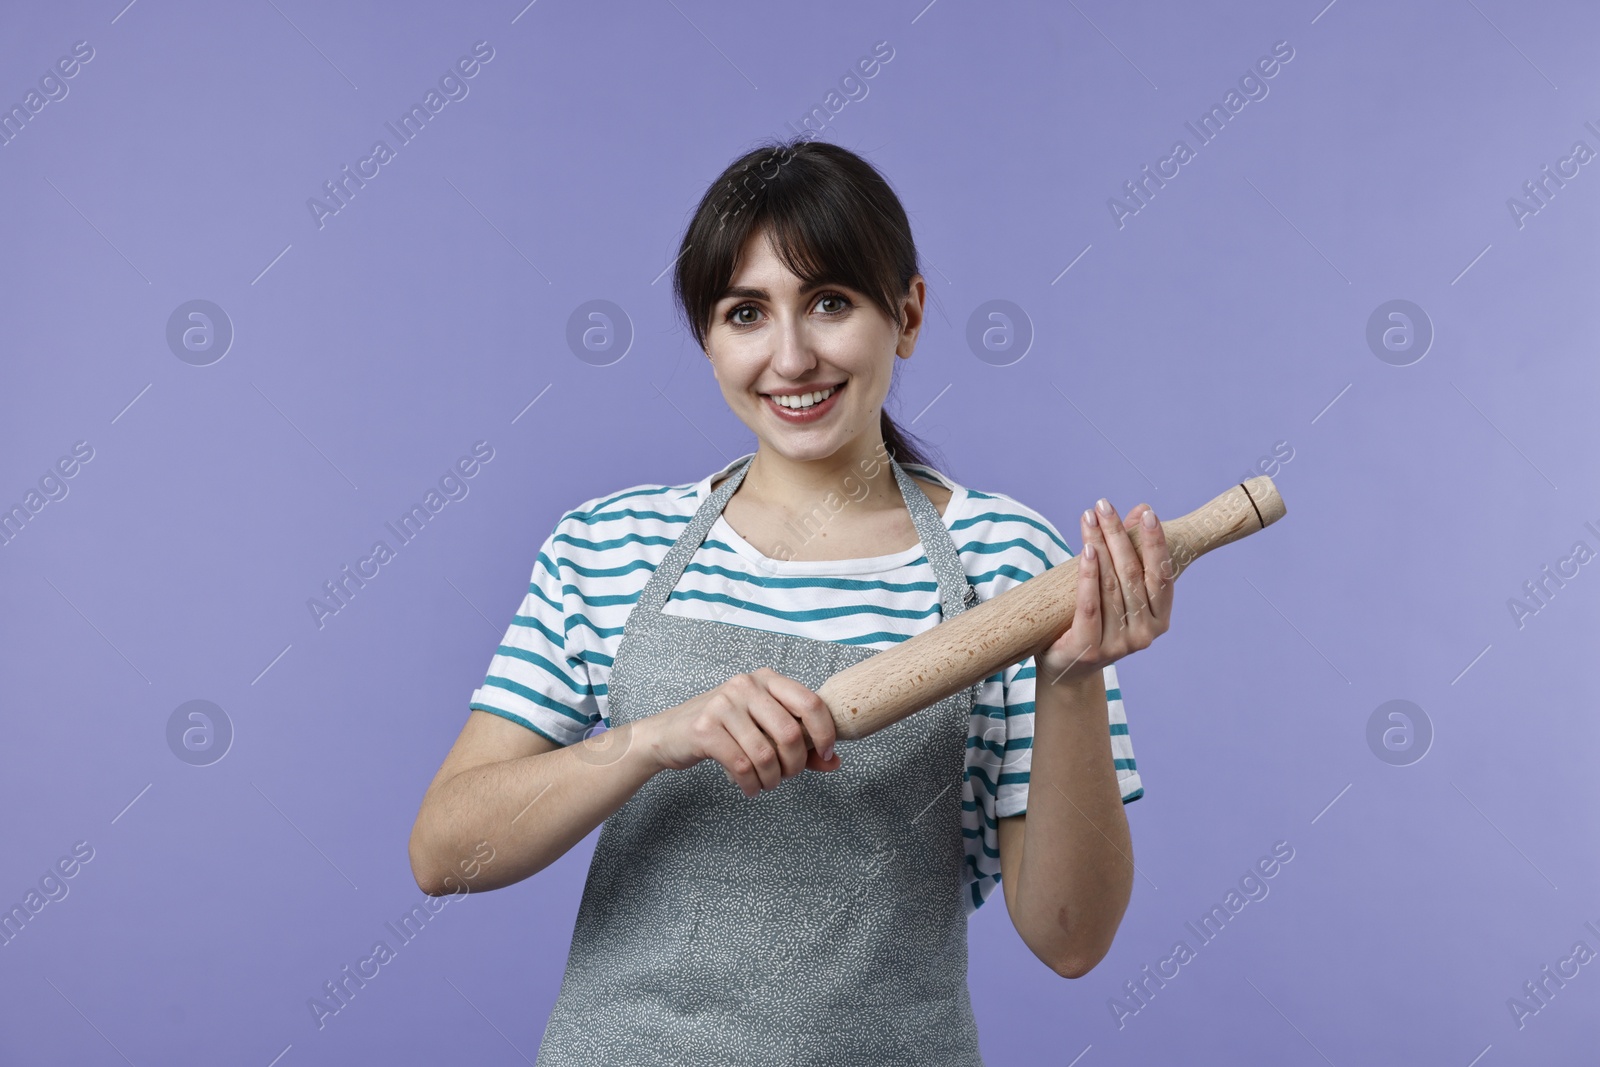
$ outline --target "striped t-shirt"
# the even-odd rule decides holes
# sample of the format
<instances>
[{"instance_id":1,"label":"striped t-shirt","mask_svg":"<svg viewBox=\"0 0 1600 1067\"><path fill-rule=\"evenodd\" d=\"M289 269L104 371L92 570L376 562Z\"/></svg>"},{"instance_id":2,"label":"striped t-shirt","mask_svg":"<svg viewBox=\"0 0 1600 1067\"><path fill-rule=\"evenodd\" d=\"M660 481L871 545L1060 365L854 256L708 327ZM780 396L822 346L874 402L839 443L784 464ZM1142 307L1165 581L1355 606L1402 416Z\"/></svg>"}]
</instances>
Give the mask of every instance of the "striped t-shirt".
<instances>
[{"instance_id":1,"label":"striped t-shirt","mask_svg":"<svg viewBox=\"0 0 1600 1067\"><path fill-rule=\"evenodd\" d=\"M694 484L636 486L587 501L563 516L536 556L527 594L490 663L484 684L472 693L470 707L512 720L564 746L581 740L607 719L607 682L627 617L652 573L710 491L710 486L742 462L743 457ZM663 609L666 613L718 621L797 636L886 649L937 624L941 618L936 578L921 546L870 558L817 561L774 560L753 548L720 515L689 563ZM967 915L982 905L1000 879L997 819L1024 813L1027 805L1034 710L1035 662L1032 656L982 681L972 711L961 797L967 873L964 895ZM1073 556L1056 529L1043 516L1008 496L966 489L928 466L901 464L908 473L943 484L952 494L943 514L965 573L983 601ZM1105 668L1110 750L1124 804L1143 795L1114 664Z\"/></svg>"}]
</instances>

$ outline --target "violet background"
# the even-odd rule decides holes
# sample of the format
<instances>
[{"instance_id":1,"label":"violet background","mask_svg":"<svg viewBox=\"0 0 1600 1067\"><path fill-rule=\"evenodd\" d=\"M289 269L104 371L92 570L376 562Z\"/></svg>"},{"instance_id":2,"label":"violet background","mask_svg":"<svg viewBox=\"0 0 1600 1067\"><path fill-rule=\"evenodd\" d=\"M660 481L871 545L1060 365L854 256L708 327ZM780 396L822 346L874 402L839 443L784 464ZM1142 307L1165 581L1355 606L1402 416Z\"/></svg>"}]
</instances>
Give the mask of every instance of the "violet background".
<instances>
[{"instance_id":1,"label":"violet background","mask_svg":"<svg viewBox=\"0 0 1600 1067\"><path fill-rule=\"evenodd\" d=\"M1282 440L1283 523L1198 562L1178 587L1171 633L1118 666L1145 796L1128 807L1140 876L1114 948L1087 977L1064 981L1030 955L995 896L970 921L970 984L988 1064L1490 1064L1579 1062L1600 1040L1600 967L1585 966L1519 1030L1506 1001L1600 926L1594 659L1600 580L1587 565L1519 629L1506 602L1600 527L1595 435L1599 179L1588 164L1519 228L1506 202L1600 124L1599 10L1579 3L1078 4L610 3L319 5L293 0L226 5L114 2L13 6L0 16L0 103L13 104L79 39L96 55L0 154L5 387L0 392L0 505L9 508L79 439L95 456L3 550L5 742L0 747L0 905L11 906L78 840L96 855L0 954L0 1063L531 1062L554 999L595 834L534 880L450 904L319 1032L306 1002L421 898L405 857L412 820L557 517L581 500L643 481L691 481L754 448L674 314L667 270L693 205L726 162L766 137L781 137L881 40L895 53L822 135L868 155L903 196L928 270L931 314L915 358L899 369L890 409L944 455L952 478L1035 506L1078 548L1076 514L1100 495L1176 518L1237 482ZM347 607L318 630L305 604L480 439L495 458ZM427 128L319 230L305 204L480 39L495 55ZM1280 40L1295 54L1226 128L1119 230L1106 204ZM1279 840L1295 858L1123 1028L1107 1006ZM196 297L220 304L237 334L225 358L201 368L177 359L164 334L173 309ZM168 750L167 719L193 698L220 704L236 731L225 759L196 768ZM1392 298L1420 304L1436 334L1421 361L1394 367L1367 347L1367 318ZM621 306L635 335L625 357L597 367L567 345L568 316L594 298ZM1417 703L1435 734L1422 760L1394 767L1368 747L1368 718L1395 698ZM999 367L967 346L968 321L995 298L1021 306L1034 334L1025 358Z\"/></svg>"}]
</instances>

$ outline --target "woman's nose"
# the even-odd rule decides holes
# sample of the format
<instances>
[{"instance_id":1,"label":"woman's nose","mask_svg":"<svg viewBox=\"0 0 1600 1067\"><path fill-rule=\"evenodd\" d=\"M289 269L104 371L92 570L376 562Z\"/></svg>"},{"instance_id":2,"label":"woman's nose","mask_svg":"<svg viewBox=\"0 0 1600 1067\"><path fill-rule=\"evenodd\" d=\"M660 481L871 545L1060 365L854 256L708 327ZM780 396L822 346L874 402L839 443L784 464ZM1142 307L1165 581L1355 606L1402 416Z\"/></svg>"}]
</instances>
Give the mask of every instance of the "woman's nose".
<instances>
[{"instance_id":1,"label":"woman's nose","mask_svg":"<svg viewBox=\"0 0 1600 1067\"><path fill-rule=\"evenodd\" d=\"M770 357L771 365L776 372L785 377L800 377L817 362L802 322L780 317L776 322L772 341L773 347Z\"/></svg>"}]
</instances>

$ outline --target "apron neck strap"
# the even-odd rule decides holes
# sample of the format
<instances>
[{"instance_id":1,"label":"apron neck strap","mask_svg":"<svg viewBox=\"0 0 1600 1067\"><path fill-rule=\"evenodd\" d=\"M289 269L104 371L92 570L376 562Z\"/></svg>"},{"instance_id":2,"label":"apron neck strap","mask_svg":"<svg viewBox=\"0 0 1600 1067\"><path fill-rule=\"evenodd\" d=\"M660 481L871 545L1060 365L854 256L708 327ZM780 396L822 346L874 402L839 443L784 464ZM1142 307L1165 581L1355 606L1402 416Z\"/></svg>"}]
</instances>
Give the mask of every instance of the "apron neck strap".
<instances>
[{"instance_id":1,"label":"apron neck strap","mask_svg":"<svg viewBox=\"0 0 1600 1067\"><path fill-rule=\"evenodd\" d=\"M949 619L977 602L977 595L965 575L953 539L938 512L923 491L892 456L889 461L897 483L918 532L924 553L934 571L938 583L943 617ZM691 520L656 568L639 597L637 608L645 612L660 613L689 562L747 473L754 455L737 466L721 485L707 495Z\"/></svg>"}]
</instances>

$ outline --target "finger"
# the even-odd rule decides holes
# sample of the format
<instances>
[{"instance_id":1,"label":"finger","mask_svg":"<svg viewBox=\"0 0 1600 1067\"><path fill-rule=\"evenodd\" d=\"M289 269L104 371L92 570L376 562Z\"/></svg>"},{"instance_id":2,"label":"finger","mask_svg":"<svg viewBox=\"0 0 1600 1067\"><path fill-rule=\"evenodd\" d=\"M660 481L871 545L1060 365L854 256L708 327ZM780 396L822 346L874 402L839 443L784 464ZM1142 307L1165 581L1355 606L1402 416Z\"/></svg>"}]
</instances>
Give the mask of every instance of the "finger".
<instances>
[{"instance_id":1,"label":"finger","mask_svg":"<svg viewBox=\"0 0 1600 1067\"><path fill-rule=\"evenodd\" d=\"M806 738L800 722L769 690L752 699L748 706L751 718L768 739L776 752L779 768L779 782L793 776L805 768L807 757Z\"/></svg>"},{"instance_id":2,"label":"finger","mask_svg":"<svg viewBox=\"0 0 1600 1067\"><path fill-rule=\"evenodd\" d=\"M1102 498L1099 502L1099 514L1103 534L1111 551L1108 568L1123 602L1118 620L1122 626L1131 628L1139 624L1138 617L1147 607L1142 574L1142 563L1122 520L1108 500Z\"/></svg>"},{"instance_id":3,"label":"finger","mask_svg":"<svg viewBox=\"0 0 1600 1067\"><path fill-rule=\"evenodd\" d=\"M1150 614L1160 623L1170 619L1173 580L1172 575L1174 569L1169 546L1162 525L1152 509L1147 509L1148 522L1141 516L1141 544L1145 565L1144 570L1146 591L1150 604Z\"/></svg>"},{"instance_id":4,"label":"finger","mask_svg":"<svg viewBox=\"0 0 1600 1067\"><path fill-rule=\"evenodd\" d=\"M1116 569L1117 557L1107 541L1113 530L1126 541L1126 533L1121 528L1120 523L1113 520L1114 510L1109 512L1098 507L1086 512L1091 527L1084 543L1096 545L1102 620L1101 634L1106 636L1125 623L1127 615L1122 588ZM1109 508L1109 502L1103 499L1099 502ZM1131 551L1131 546L1124 550Z\"/></svg>"},{"instance_id":5,"label":"finger","mask_svg":"<svg viewBox=\"0 0 1600 1067\"><path fill-rule=\"evenodd\" d=\"M728 732L740 746L754 776L757 790L776 787L782 781L780 764L776 746L752 718L750 708L752 702L762 699L771 700L760 683L746 673L731 680L729 700L720 718Z\"/></svg>"},{"instance_id":6,"label":"finger","mask_svg":"<svg viewBox=\"0 0 1600 1067\"><path fill-rule=\"evenodd\" d=\"M1062 645L1064 651L1075 649L1072 660L1063 666L1053 667L1047 681L1053 685L1082 660L1097 657L1098 653L1103 615L1100 602L1098 563L1099 551L1085 538L1084 550L1078 557L1077 592L1073 619L1069 628L1053 646ZM1087 532L1087 513L1079 519Z\"/></svg>"},{"instance_id":7,"label":"finger","mask_svg":"<svg viewBox=\"0 0 1600 1067\"><path fill-rule=\"evenodd\" d=\"M1133 587L1132 592L1135 601L1132 614L1136 620L1143 614L1149 614L1154 622L1155 609L1151 591L1157 584L1154 580L1157 563L1149 549L1150 541L1143 536L1149 529L1143 525L1144 514L1154 512L1148 503L1142 502L1133 508L1123 520L1122 524L1132 543L1132 532L1139 529L1141 537L1136 550L1143 573L1142 581Z\"/></svg>"},{"instance_id":8,"label":"finger","mask_svg":"<svg viewBox=\"0 0 1600 1067\"><path fill-rule=\"evenodd\" d=\"M740 746L751 769L757 791L774 788L782 781L782 770L775 745L754 720L747 705L733 713L725 723L727 730Z\"/></svg>"},{"instance_id":9,"label":"finger","mask_svg":"<svg viewBox=\"0 0 1600 1067\"><path fill-rule=\"evenodd\" d=\"M761 791L761 782L755 771L753 763L743 747L730 730L728 722L719 722L718 729L709 741L707 748L708 755L722 766L728 778L748 799Z\"/></svg>"},{"instance_id":10,"label":"finger","mask_svg":"<svg viewBox=\"0 0 1600 1067\"><path fill-rule=\"evenodd\" d=\"M842 764L841 756L836 751L829 759L825 760L814 750L808 750L805 767L809 770L824 772L838 769Z\"/></svg>"},{"instance_id":11,"label":"finger","mask_svg":"<svg viewBox=\"0 0 1600 1067\"><path fill-rule=\"evenodd\" d=\"M807 744L819 754L828 754L830 758L837 738L837 725L827 704L819 694L796 680L768 668L762 668L756 672L766 683L770 692L800 721L806 735L801 744Z\"/></svg>"}]
</instances>

